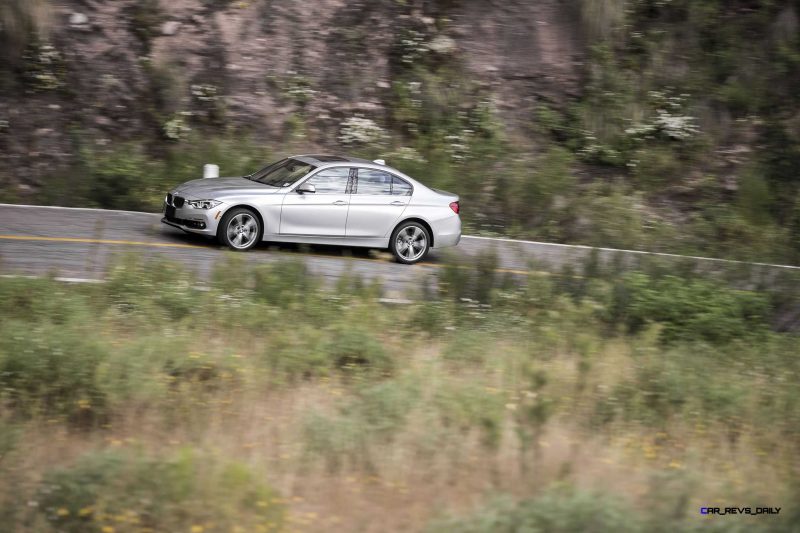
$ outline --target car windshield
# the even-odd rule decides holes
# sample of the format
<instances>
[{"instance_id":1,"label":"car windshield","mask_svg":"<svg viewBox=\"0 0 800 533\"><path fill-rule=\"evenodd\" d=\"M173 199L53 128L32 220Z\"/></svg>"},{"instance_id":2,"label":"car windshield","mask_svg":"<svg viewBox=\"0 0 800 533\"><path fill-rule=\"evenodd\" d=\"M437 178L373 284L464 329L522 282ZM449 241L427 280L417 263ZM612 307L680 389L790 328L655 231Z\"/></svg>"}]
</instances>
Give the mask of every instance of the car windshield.
<instances>
[{"instance_id":1,"label":"car windshield","mask_svg":"<svg viewBox=\"0 0 800 533\"><path fill-rule=\"evenodd\" d=\"M290 185L299 179L305 176L316 168L315 166L292 158L287 158L272 164L246 177L254 181L275 187L284 187Z\"/></svg>"}]
</instances>

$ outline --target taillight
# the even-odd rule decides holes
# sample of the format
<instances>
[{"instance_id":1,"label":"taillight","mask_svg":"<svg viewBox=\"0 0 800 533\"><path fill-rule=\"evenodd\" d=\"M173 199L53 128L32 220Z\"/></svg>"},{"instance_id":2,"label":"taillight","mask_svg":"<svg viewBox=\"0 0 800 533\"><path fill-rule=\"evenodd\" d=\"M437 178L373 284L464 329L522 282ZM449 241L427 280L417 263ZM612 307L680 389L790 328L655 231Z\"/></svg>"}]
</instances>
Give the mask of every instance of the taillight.
<instances>
[{"instance_id":1,"label":"taillight","mask_svg":"<svg viewBox=\"0 0 800 533\"><path fill-rule=\"evenodd\" d=\"M460 208L459 202L453 202L449 204L449 206L453 211L454 213L459 214Z\"/></svg>"}]
</instances>

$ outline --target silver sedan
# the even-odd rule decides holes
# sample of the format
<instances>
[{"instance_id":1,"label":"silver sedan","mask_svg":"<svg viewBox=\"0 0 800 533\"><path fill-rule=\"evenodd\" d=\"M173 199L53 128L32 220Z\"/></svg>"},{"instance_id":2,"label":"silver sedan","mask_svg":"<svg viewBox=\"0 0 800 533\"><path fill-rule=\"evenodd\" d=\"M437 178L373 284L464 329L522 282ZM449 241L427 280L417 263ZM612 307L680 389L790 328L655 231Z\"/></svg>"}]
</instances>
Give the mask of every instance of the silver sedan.
<instances>
[{"instance_id":1,"label":"silver sedan","mask_svg":"<svg viewBox=\"0 0 800 533\"><path fill-rule=\"evenodd\" d=\"M380 161L373 162L357 158L321 155L301 155L280 160L248 176L231 178L208 178L189 181L173 189L166 195L162 222L189 232L217 237L222 243L235 250L247 250L261 241L343 245L390 249L399 262L409 264L421 261L432 247L440 248L457 245L461 235L458 195L430 188Z\"/></svg>"}]
</instances>

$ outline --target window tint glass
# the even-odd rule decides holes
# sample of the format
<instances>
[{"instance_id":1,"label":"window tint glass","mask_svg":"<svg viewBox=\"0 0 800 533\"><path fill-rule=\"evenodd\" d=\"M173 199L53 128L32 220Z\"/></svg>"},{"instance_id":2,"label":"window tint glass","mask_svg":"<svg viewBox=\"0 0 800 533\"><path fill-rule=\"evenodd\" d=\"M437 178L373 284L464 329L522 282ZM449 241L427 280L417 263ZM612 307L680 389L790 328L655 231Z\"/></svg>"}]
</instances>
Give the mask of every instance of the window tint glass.
<instances>
[{"instance_id":1,"label":"window tint glass","mask_svg":"<svg viewBox=\"0 0 800 533\"><path fill-rule=\"evenodd\" d=\"M289 158L277 162L264 168L248 177L248 179L276 187L285 187L300 179L315 169L315 166L293 159Z\"/></svg>"},{"instance_id":2,"label":"window tint glass","mask_svg":"<svg viewBox=\"0 0 800 533\"><path fill-rule=\"evenodd\" d=\"M363 168L358 170L358 177L357 194L391 195L392 175L383 171Z\"/></svg>"},{"instance_id":3,"label":"window tint glass","mask_svg":"<svg viewBox=\"0 0 800 533\"><path fill-rule=\"evenodd\" d=\"M340 167L323 170L308 180L307 183L316 186L316 194L346 194L350 169L346 167Z\"/></svg>"},{"instance_id":4,"label":"window tint glass","mask_svg":"<svg viewBox=\"0 0 800 533\"><path fill-rule=\"evenodd\" d=\"M412 188L410 184L403 180L393 175L392 192L393 195L406 196L412 194Z\"/></svg>"}]
</instances>

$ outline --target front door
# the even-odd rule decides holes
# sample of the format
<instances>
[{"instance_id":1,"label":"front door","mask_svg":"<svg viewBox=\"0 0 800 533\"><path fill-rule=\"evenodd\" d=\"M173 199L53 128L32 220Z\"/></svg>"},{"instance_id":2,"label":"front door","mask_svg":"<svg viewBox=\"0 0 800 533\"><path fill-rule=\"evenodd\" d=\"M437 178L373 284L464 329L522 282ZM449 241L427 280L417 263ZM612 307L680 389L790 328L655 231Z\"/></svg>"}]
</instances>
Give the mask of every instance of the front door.
<instances>
[{"instance_id":1,"label":"front door","mask_svg":"<svg viewBox=\"0 0 800 533\"><path fill-rule=\"evenodd\" d=\"M286 235L340 237L345 236L350 197L348 188L350 171L350 167L336 167L321 170L304 182L315 187L316 193L299 193L294 190L285 195L282 206L280 227L279 234Z\"/></svg>"}]
</instances>

